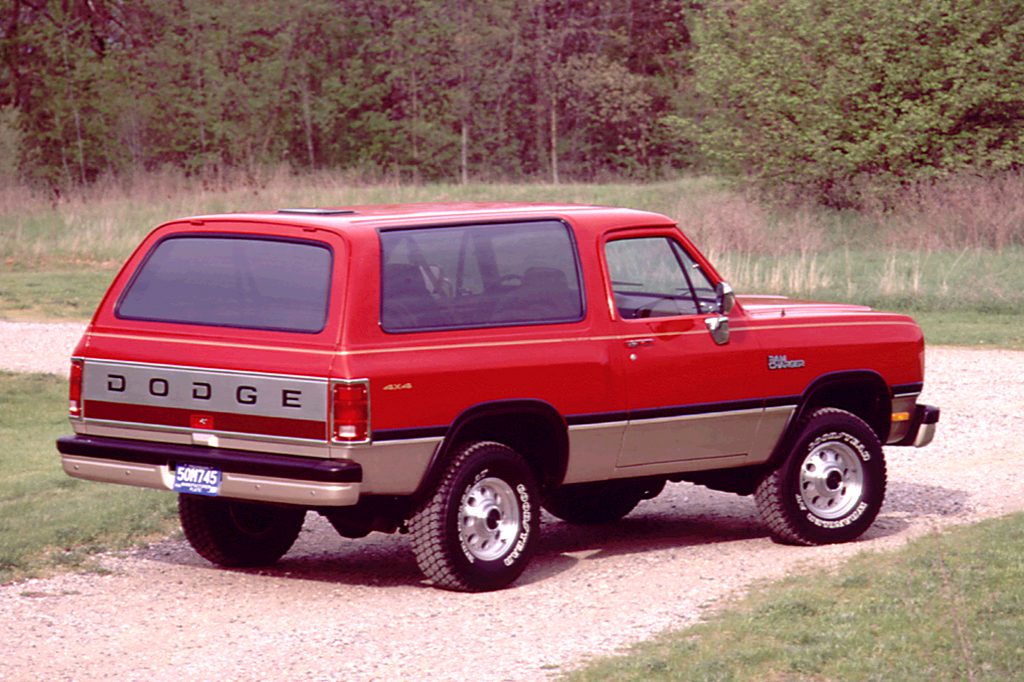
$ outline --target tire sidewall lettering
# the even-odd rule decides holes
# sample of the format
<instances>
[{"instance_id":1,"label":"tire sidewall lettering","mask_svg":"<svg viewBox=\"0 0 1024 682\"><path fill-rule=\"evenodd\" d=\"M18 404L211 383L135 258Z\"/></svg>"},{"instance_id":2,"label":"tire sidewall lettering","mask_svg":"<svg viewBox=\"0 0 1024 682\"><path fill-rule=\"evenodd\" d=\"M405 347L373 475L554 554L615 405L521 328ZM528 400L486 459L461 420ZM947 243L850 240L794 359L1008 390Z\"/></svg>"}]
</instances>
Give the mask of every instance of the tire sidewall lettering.
<instances>
[{"instance_id":1,"label":"tire sidewall lettering","mask_svg":"<svg viewBox=\"0 0 1024 682\"><path fill-rule=\"evenodd\" d=\"M515 488L519 502L520 509L521 527L517 541L512 550L501 562L507 567L511 566L522 554L527 545L531 530L532 511L529 493L526 487L523 483L518 483Z\"/></svg>"},{"instance_id":2,"label":"tire sidewall lettering","mask_svg":"<svg viewBox=\"0 0 1024 682\"><path fill-rule=\"evenodd\" d=\"M867 510L870 507L866 501L861 500L856 508L846 516L839 519L831 520L822 519L807 511L806 517L808 521L821 528L830 530L844 528L856 522ZM802 501L798 503L803 507Z\"/></svg>"},{"instance_id":3,"label":"tire sidewall lettering","mask_svg":"<svg viewBox=\"0 0 1024 682\"><path fill-rule=\"evenodd\" d=\"M851 447L864 462L869 462L872 458L871 454L861 440L849 433L840 431L831 431L822 434L814 439L804 448L805 456L819 446L831 442L841 442Z\"/></svg>"}]
</instances>

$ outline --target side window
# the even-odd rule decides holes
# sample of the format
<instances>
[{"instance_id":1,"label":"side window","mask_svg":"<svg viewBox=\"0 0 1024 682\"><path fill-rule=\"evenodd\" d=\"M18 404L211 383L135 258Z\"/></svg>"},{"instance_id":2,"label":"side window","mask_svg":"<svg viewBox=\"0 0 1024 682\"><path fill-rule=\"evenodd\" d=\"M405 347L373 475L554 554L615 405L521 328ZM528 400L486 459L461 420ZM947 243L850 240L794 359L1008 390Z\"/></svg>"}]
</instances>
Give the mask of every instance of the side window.
<instances>
[{"instance_id":1,"label":"side window","mask_svg":"<svg viewBox=\"0 0 1024 682\"><path fill-rule=\"evenodd\" d=\"M608 242L605 251L616 304L621 318L628 319L689 315L704 311L698 304L691 281L695 264L675 241L665 237L624 239ZM698 287L708 287L709 283L703 273L699 273Z\"/></svg>"},{"instance_id":2,"label":"side window","mask_svg":"<svg viewBox=\"0 0 1024 682\"><path fill-rule=\"evenodd\" d=\"M381 324L385 331L396 332L578 321L583 315L579 268L574 242L567 226L557 220L535 222L381 231L382 259L382 297Z\"/></svg>"},{"instance_id":3,"label":"side window","mask_svg":"<svg viewBox=\"0 0 1024 682\"><path fill-rule=\"evenodd\" d=\"M714 287L700 266L678 243L673 241L672 245L688 275L689 280L700 308L700 312L705 313L718 312L719 304Z\"/></svg>"}]
</instances>

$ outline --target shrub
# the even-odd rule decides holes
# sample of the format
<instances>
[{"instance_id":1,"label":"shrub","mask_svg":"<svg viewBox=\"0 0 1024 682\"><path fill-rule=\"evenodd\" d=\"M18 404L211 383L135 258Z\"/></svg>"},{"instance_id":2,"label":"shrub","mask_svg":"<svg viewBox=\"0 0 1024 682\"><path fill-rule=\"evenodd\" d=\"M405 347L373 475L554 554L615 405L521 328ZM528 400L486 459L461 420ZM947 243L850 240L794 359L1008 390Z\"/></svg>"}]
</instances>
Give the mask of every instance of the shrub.
<instances>
[{"instance_id":1,"label":"shrub","mask_svg":"<svg viewBox=\"0 0 1024 682\"><path fill-rule=\"evenodd\" d=\"M697 32L696 86L709 105L703 138L704 152L723 169L753 176L764 186L782 188L835 205L860 205L866 198L884 196L910 183L944 177L968 168L987 173L1015 168L1024 151L1024 59L1024 6L1017 0L970 3L942 0L909 3L896 0L751 0L743 2L721 2L709 8Z\"/></svg>"}]
</instances>

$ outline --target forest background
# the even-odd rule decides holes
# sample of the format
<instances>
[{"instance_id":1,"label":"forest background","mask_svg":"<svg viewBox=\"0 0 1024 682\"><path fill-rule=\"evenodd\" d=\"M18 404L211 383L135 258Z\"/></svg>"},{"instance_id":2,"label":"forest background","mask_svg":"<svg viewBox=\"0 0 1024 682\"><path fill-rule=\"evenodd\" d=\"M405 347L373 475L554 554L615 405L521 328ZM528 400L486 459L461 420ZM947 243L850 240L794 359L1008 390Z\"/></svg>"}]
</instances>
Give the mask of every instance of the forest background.
<instances>
[{"instance_id":1,"label":"forest background","mask_svg":"<svg viewBox=\"0 0 1024 682\"><path fill-rule=\"evenodd\" d=\"M87 317L119 264L152 226L178 215L299 205L483 199L600 203L656 210L674 217L738 290L852 301L914 313L933 342L1024 346L1024 75L1024 5L1018 0L963 1L833 0L315 0L275 3L197 0L0 0L0 317Z\"/></svg>"},{"instance_id":2,"label":"forest background","mask_svg":"<svg viewBox=\"0 0 1024 682\"><path fill-rule=\"evenodd\" d=\"M195 0L4 0L0 5L0 170L4 180L27 182L58 193L100 178L172 168L211 178L238 171L253 177L266 167L284 164L297 172L328 168L370 178L422 181L565 180L649 179L695 172L744 176L777 193L786 190L833 205L860 206L871 195L968 171L987 175L1020 168L1024 143L1024 8L1020 1L777 0L311 0L277 3Z\"/></svg>"}]
</instances>

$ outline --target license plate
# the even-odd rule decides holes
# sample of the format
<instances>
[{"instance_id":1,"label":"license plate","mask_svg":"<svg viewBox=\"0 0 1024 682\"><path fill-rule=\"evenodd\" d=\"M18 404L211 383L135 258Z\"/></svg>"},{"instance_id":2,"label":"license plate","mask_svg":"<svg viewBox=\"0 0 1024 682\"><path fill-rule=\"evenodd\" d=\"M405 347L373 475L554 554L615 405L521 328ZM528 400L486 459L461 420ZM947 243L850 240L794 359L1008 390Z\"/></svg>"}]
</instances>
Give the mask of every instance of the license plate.
<instances>
[{"instance_id":1,"label":"license plate","mask_svg":"<svg viewBox=\"0 0 1024 682\"><path fill-rule=\"evenodd\" d=\"M222 476L222 472L215 468L189 464L179 463L176 467L173 488L175 492L215 496L219 494Z\"/></svg>"}]
</instances>

